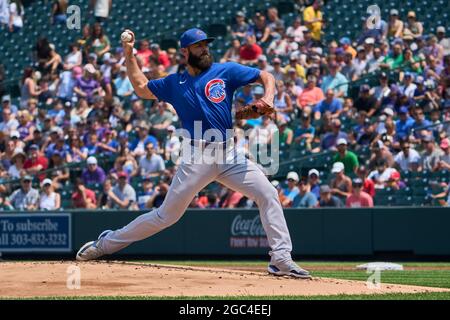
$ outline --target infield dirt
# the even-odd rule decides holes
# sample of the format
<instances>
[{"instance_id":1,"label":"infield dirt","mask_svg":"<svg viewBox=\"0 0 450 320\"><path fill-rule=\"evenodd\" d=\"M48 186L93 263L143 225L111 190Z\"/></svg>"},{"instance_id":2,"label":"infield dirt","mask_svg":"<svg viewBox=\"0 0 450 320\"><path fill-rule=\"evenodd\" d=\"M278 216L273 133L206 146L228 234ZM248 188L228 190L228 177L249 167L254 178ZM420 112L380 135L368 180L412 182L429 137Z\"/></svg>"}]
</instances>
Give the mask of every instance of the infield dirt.
<instances>
[{"instance_id":1,"label":"infield dirt","mask_svg":"<svg viewBox=\"0 0 450 320\"><path fill-rule=\"evenodd\" d=\"M99 296L156 296L160 297L195 296L274 296L288 295L303 296L317 295L409 293L442 292L450 290L439 288L386 284L382 283L379 289L368 288L366 282L323 278L314 278L310 280L293 279L284 277L275 277L263 272L228 269L131 263L123 262L78 262L64 261L62 262L6 262L0 263L0 297L15 297L19 298L36 297ZM80 288L76 289L76 271L79 270Z\"/></svg>"}]
</instances>

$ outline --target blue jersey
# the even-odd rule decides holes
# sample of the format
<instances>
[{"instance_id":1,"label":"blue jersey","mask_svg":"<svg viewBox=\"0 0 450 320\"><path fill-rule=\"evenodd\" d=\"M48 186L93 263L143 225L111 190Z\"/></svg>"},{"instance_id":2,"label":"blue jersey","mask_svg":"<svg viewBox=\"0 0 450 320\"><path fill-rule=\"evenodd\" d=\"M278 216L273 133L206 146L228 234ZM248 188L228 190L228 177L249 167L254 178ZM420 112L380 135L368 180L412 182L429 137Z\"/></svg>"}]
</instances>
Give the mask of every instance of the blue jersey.
<instances>
[{"instance_id":1,"label":"blue jersey","mask_svg":"<svg viewBox=\"0 0 450 320\"><path fill-rule=\"evenodd\" d=\"M222 137L216 137L217 141L228 138L226 130L233 128L231 112L233 95L236 89L240 87L256 81L260 75L260 70L248 67L232 62L226 63L213 63L209 69L196 76L192 76L186 71L179 74L172 74L162 79L152 80L148 82L147 86L156 97L173 105L181 121L183 128L189 131L191 138L201 139L206 130L213 129L218 130ZM196 137L194 134L194 121L201 121L202 131L202 137Z\"/></svg>"}]
</instances>

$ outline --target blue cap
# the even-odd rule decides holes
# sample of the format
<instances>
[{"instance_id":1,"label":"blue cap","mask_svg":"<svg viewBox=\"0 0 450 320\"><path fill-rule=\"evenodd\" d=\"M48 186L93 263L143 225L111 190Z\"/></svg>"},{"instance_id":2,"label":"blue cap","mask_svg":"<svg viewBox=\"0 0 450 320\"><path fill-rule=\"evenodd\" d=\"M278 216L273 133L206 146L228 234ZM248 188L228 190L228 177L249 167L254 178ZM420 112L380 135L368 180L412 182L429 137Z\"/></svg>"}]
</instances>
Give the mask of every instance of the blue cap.
<instances>
[{"instance_id":1,"label":"blue cap","mask_svg":"<svg viewBox=\"0 0 450 320\"><path fill-rule=\"evenodd\" d=\"M408 108L404 106L402 106L401 108L400 106L399 113L400 114L404 113L403 114L409 113L408 112Z\"/></svg>"},{"instance_id":2,"label":"blue cap","mask_svg":"<svg viewBox=\"0 0 450 320\"><path fill-rule=\"evenodd\" d=\"M351 44L351 40L347 37L342 37L344 38L341 38L339 42L341 43L339 44L344 44L348 45Z\"/></svg>"},{"instance_id":3,"label":"blue cap","mask_svg":"<svg viewBox=\"0 0 450 320\"><path fill-rule=\"evenodd\" d=\"M183 33L180 38L180 44L181 48L185 48L189 46L198 42L206 40L208 43L214 41L215 38L209 37L207 37L206 33L203 31L197 28L191 28Z\"/></svg>"}]
</instances>

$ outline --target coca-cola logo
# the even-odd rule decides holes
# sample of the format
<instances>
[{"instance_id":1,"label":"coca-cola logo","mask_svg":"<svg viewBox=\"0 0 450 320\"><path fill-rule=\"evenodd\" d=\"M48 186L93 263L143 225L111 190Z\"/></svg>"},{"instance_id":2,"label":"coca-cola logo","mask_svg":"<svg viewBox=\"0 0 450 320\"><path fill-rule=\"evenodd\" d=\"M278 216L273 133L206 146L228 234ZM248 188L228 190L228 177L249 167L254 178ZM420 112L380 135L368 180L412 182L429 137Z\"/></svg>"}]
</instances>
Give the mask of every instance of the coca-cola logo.
<instances>
[{"instance_id":1,"label":"coca-cola logo","mask_svg":"<svg viewBox=\"0 0 450 320\"><path fill-rule=\"evenodd\" d=\"M233 220L231 227L231 232L232 236L264 236L266 235L260 220L259 216L257 214L254 218L248 219L244 219L241 215L237 215Z\"/></svg>"}]
</instances>

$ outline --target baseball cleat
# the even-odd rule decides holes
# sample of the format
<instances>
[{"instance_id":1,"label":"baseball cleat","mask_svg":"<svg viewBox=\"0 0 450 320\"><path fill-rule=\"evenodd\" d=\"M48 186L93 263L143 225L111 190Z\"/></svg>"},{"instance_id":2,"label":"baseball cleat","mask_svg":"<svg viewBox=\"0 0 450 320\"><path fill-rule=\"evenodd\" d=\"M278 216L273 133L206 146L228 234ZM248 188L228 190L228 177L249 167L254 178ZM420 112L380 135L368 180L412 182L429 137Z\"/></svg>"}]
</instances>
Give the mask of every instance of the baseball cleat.
<instances>
[{"instance_id":1,"label":"baseball cleat","mask_svg":"<svg viewBox=\"0 0 450 320\"><path fill-rule=\"evenodd\" d=\"M81 261L95 260L104 255L104 253L98 246L98 242L110 232L112 232L112 230L106 230L101 233L96 241L92 241L88 242L81 247L76 256L76 260Z\"/></svg>"},{"instance_id":2,"label":"baseball cleat","mask_svg":"<svg viewBox=\"0 0 450 320\"><path fill-rule=\"evenodd\" d=\"M312 278L310 274L307 270L305 270L298 266L295 262L291 261L289 263L277 266L273 264L269 264L268 269L269 274L277 276L288 276L296 278L307 279L312 279Z\"/></svg>"}]
</instances>

